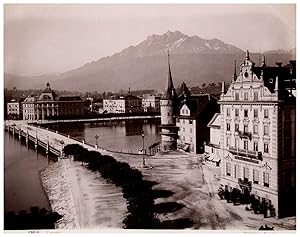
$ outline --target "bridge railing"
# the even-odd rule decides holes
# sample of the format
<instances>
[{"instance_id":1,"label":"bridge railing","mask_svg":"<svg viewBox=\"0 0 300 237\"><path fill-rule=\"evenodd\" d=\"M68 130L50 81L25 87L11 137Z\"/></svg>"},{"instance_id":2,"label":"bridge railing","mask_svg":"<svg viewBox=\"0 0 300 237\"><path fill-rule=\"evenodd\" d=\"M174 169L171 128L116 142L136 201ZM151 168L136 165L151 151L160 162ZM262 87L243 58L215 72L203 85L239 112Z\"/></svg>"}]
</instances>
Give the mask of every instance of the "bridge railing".
<instances>
[{"instance_id":1,"label":"bridge railing","mask_svg":"<svg viewBox=\"0 0 300 237\"><path fill-rule=\"evenodd\" d=\"M42 129L44 129L47 131L52 132L56 134L58 134L66 138L69 138L77 142L82 145L84 144L91 147L91 148L95 148L95 144L92 144L87 142L79 139L52 129L46 127L42 127ZM118 150L114 150L105 148L98 144L98 149L100 149L104 150L108 152L115 153L123 154L138 155L142 155L137 150L137 152L133 152L133 151L128 149L127 151L124 149ZM38 140L38 145L43 146L41 147L46 148L47 144L43 142L40 140ZM41 128L39 125L35 124L31 124L29 125L37 128ZM150 152L145 154L144 155L147 156L155 155ZM25 136L28 134L22 130L22 135ZM35 137L30 135L29 135L32 140L35 141ZM15 127L15 131L17 134L17 127ZM56 148L57 153L59 153L61 152L57 149Z\"/></svg>"}]
</instances>

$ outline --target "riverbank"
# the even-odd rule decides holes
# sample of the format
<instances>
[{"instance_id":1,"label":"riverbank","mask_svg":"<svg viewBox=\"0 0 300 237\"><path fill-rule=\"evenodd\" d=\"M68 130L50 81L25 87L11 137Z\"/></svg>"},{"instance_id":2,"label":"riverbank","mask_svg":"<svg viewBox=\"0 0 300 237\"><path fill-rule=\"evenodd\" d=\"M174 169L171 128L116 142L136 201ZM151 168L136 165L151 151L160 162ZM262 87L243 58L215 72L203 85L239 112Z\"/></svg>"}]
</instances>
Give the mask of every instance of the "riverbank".
<instances>
[{"instance_id":1,"label":"riverbank","mask_svg":"<svg viewBox=\"0 0 300 237\"><path fill-rule=\"evenodd\" d=\"M123 227L122 221L126 217L127 213L126 201L123 197L122 190L116 187L112 184L107 183L98 173L90 171L80 164L82 162L74 162L68 159L63 159L48 167L41 173L42 180L53 210L63 215L63 218L57 222L56 229L92 229L101 228L101 230L106 229L119 229Z\"/></svg>"},{"instance_id":2,"label":"riverbank","mask_svg":"<svg viewBox=\"0 0 300 237\"><path fill-rule=\"evenodd\" d=\"M67 179L63 161L59 161L47 167L40 172L41 176L42 184L44 188L50 203L52 210L58 213L63 216L55 225L55 229L72 229L79 228L79 225L72 196L70 184Z\"/></svg>"}]
</instances>

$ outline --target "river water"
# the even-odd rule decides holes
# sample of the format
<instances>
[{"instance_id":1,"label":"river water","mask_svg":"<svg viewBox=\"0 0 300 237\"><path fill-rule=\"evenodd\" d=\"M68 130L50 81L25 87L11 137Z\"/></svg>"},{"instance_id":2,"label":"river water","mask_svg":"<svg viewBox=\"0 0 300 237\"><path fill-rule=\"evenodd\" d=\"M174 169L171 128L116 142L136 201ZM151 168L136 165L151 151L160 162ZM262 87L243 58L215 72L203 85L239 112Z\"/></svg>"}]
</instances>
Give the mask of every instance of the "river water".
<instances>
[{"instance_id":1,"label":"river water","mask_svg":"<svg viewBox=\"0 0 300 237\"><path fill-rule=\"evenodd\" d=\"M41 183L39 171L55 161L49 155L50 159L45 155L45 151L36 151L31 145L27 148L24 142L21 143L19 139L4 131L4 197L5 211L17 211L23 209L27 210L32 206L37 206L44 208L50 209L50 205ZM49 126L49 128L71 136L72 137L80 140L84 139L88 143L95 145L96 141L95 136L99 135L98 143L100 147L114 151L118 151L138 153L138 150L142 148L142 142L141 131L144 131L145 136L144 138L145 148L156 142L160 142L159 128L160 120L131 120L133 121L113 122L81 123L57 124Z\"/></svg>"},{"instance_id":2,"label":"river water","mask_svg":"<svg viewBox=\"0 0 300 237\"><path fill-rule=\"evenodd\" d=\"M5 212L10 211L29 210L31 206L36 206L50 210L50 205L41 183L39 171L54 162L52 156L47 157L44 151L37 151L30 145L27 149L25 142L21 142L17 137L13 137L12 135L5 131L4 135L4 206Z\"/></svg>"},{"instance_id":3,"label":"river water","mask_svg":"<svg viewBox=\"0 0 300 237\"><path fill-rule=\"evenodd\" d=\"M160 142L159 127L160 123L160 119L152 120L134 120L118 122L104 122L82 123L66 123L47 125L50 129L59 131L60 132L82 141L84 138L87 143L94 145L96 144L95 136L98 135L99 137L97 140L99 147L110 150L114 151L118 151L134 153L138 153L139 149L142 149L143 145L143 140L141 135L141 131L144 131L144 147L148 150L147 148L154 143Z\"/></svg>"}]
</instances>

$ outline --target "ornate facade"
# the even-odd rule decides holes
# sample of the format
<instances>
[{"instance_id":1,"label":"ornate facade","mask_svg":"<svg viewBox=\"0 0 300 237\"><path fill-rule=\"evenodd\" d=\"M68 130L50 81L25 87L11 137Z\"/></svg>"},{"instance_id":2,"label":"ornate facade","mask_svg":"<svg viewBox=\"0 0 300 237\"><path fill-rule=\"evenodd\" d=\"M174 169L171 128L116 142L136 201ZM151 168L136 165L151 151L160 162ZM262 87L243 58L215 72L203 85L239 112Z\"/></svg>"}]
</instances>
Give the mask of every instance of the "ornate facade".
<instances>
[{"instance_id":1,"label":"ornate facade","mask_svg":"<svg viewBox=\"0 0 300 237\"><path fill-rule=\"evenodd\" d=\"M84 103L80 96L69 96L67 95L57 96L55 92L50 88L50 84L47 82L47 87L43 90L39 96L35 96L31 95L26 98L22 103L23 111L23 120L43 120L56 117L59 118L70 118L76 116L80 116L84 114L85 110Z\"/></svg>"},{"instance_id":2,"label":"ornate facade","mask_svg":"<svg viewBox=\"0 0 300 237\"><path fill-rule=\"evenodd\" d=\"M292 92L295 88L295 61L290 61L290 64L283 66L279 62L277 67L267 67L264 58L261 66L257 67L250 59L248 50L245 59L240 65L239 75L234 71L232 83L226 93L223 84L221 97L219 103L221 107L220 119L221 141L220 145L221 153L221 183L230 191L234 189L238 189L243 193L248 192L253 197L261 202L267 203L268 207L275 208L276 214L279 217L295 215L295 186L296 170L295 166L296 150L296 99Z\"/></svg>"}]
</instances>

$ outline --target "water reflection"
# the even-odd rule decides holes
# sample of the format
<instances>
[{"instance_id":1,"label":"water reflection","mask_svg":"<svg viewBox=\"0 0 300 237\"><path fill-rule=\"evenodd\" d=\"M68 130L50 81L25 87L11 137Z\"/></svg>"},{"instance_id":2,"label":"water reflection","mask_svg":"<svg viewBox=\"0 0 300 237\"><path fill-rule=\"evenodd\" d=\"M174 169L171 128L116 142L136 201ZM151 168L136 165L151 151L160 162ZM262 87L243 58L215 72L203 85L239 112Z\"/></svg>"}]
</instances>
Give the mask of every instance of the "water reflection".
<instances>
[{"instance_id":1,"label":"water reflection","mask_svg":"<svg viewBox=\"0 0 300 237\"><path fill-rule=\"evenodd\" d=\"M70 136L80 140L85 139L86 142L92 145L96 144L95 136L97 135L100 137L97 139L100 147L110 150L117 151L129 152L138 153L138 150L142 148L142 142L141 131L143 130L145 134L145 149L151 145L156 142L160 141L159 128L160 120L129 120L127 121L109 122L77 123L57 124L49 125L50 129L59 131L59 132L70 135Z\"/></svg>"},{"instance_id":2,"label":"water reflection","mask_svg":"<svg viewBox=\"0 0 300 237\"><path fill-rule=\"evenodd\" d=\"M133 120L129 121L125 121L125 132L126 136L142 135L141 134L141 133L143 129L143 122L142 120L136 121L132 121Z\"/></svg>"},{"instance_id":3,"label":"water reflection","mask_svg":"<svg viewBox=\"0 0 300 237\"><path fill-rule=\"evenodd\" d=\"M46 167L53 162L54 157L52 156L47 157L44 149L35 150L33 144L26 146L26 142L22 139L17 138L6 132L4 132L4 201L5 211L25 209L28 209L32 206L38 206L44 208L50 209L50 205L41 183L40 176L40 170Z\"/></svg>"}]
</instances>

